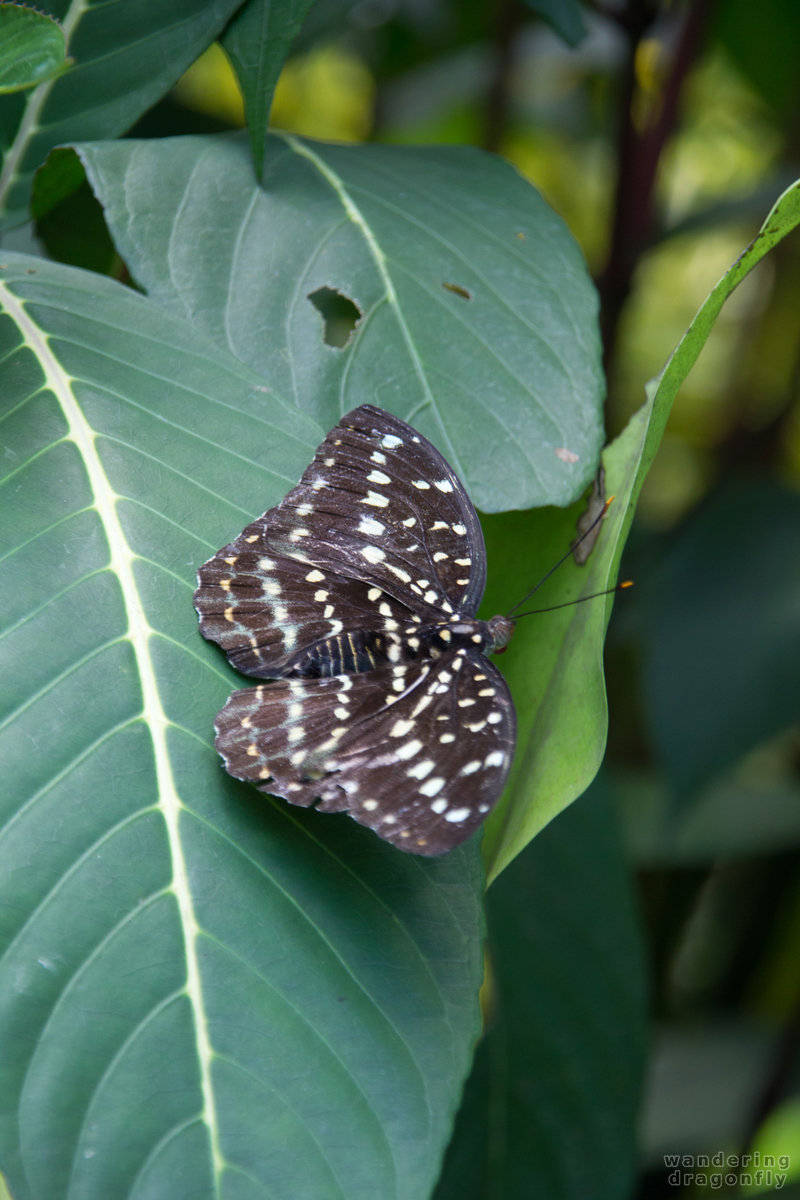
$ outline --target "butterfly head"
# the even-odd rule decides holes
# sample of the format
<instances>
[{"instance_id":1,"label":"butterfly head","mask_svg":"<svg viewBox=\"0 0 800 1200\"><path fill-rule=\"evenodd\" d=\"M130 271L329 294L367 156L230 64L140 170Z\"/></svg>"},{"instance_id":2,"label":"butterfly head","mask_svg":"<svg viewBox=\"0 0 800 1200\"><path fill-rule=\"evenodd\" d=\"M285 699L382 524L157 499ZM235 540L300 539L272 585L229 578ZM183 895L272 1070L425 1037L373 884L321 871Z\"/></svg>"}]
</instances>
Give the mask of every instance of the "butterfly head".
<instances>
[{"instance_id":1,"label":"butterfly head","mask_svg":"<svg viewBox=\"0 0 800 1200\"><path fill-rule=\"evenodd\" d=\"M418 627L412 632L419 634L418 638L413 639L416 647L422 644L425 654L434 659L439 658L441 654L464 648L486 655L501 652L510 640L515 626L514 620L504 616L495 616L489 622L466 616L456 616L434 626ZM407 656L417 657L415 653Z\"/></svg>"},{"instance_id":2,"label":"butterfly head","mask_svg":"<svg viewBox=\"0 0 800 1200\"><path fill-rule=\"evenodd\" d=\"M498 615L490 619L486 624L489 640L487 647L487 653L500 653L505 650L513 634L515 627L515 621L507 616Z\"/></svg>"}]
</instances>

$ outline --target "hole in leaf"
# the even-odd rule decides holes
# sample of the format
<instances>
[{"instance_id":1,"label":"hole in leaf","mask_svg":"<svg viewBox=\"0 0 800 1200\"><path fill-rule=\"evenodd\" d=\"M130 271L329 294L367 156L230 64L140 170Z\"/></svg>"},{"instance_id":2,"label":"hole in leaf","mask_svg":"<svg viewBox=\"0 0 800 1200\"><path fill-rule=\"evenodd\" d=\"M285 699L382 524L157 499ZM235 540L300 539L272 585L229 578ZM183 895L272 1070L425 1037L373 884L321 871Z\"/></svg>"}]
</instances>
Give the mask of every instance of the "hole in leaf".
<instances>
[{"instance_id":1,"label":"hole in leaf","mask_svg":"<svg viewBox=\"0 0 800 1200\"><path fill-rule=\"evenodd\" d=\"M351 299L331 287L322 287L311 293L307 297L322 316L324 324L324 340L327 345L341 349L347 346L362 315L361 311Z\"/></svg>"},{"instance_id":2,"label":"hole in leaf","mask_svg":"<svg viewBox=\"0 0 800 1200\"><path fill-rule=\"evenodd\" d=\"M472 293L467 289L457 284L449 282L443 282L442 285L444 289L466 300L472 300Z\"/></svg>"}]
</instances>

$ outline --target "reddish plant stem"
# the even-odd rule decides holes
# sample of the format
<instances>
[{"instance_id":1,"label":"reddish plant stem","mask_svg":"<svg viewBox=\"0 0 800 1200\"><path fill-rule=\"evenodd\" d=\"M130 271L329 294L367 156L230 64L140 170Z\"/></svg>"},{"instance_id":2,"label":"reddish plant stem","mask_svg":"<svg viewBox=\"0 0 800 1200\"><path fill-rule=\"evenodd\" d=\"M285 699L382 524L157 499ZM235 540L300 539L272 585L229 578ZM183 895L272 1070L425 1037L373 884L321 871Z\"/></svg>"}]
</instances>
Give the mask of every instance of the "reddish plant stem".
<instances>
[{"instance_id":1,"label":"reddish plant stem","mask_svg":"<svg viewBox=\"0 0 800 1200\"><path fill-rule=\"evenodd\" d=\"M681 90L688 72L698 55L714 0L693 0L682 13L681 26L655 117L645 128L638 129L633 120L638 91L636 63L638 51L657 11L650 0L630 0L616 18L629 39L620 102L617 141L617 182L608 259L598 281L601 300L601 325L606 373L611 376L620 315L629 295L636 264L654 232L654 194L659 162L666 143L675 126Z\"/></svg>"}]
</instances>

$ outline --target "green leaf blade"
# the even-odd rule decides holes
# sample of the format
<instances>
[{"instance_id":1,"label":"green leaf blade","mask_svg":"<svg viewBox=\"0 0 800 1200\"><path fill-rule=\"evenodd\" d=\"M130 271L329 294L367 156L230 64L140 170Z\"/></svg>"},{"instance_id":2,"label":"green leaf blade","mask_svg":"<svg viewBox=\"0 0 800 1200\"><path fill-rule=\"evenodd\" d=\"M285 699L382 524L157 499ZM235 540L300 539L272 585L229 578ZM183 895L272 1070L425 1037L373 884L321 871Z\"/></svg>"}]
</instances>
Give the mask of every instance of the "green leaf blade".
<instances>
[{"instance_id":1,"label":"green leaf blade","mask_svg":"<svg viewBox=\"0 0 800 1200\"><path fill-rule=\"evenodd\" d=\"M268 384L329 429L346 410L369 400L409 420L439 447L465 481L474 501L486 511L574 501L594 474L602 438L601 403L603 388L596 323L596 297L577 248L562 223L513 169L487 154L462 148L347 147L304 142L297 138L271 139L263 189L256 185L242 136L77 146L120 253L150 296L171 311L186 315L197 327L261 374ZM326 326L313 298L326 289L347 298L361 314L344 349L326 342ZM209 280L230 280L228 286L209 288Z\"/></svg>"},{"instance_id":2,"label":"green leaf blade","mask_svg":"<svg viewBox=\"0 0 800 1200\"><path fill-rule=\"evenodd\" d=\"M18 91L35 86L47 79L60 73L67 67L64 36L57 22L48 15L20 5L4 4L0 8L0 94Z\"/></svg>"},{"instance_id":3,"label":"green leaf blade","mask_svg":"<svg viewBox=\"0 0 800 1200\"><path fill-rule=\"evenodd\" d=\"M297 479L322 434L316 424L264 389L252 372L162 309L112 281L9 254L0 276L8 373L28 383L3 394L2 432L16 431L1 489L14 503L0 507L0 537L7 554L2 610L14 618L0 639L6 716L0 737L16 785L0 818L0 853L17 867L0 879L0 1006L15 1049L5 1060L1 1154L13 1193L41 1200L69 1188L86 1197L194 1196L266 1186L276 1195L327 1193L414 1200L432 1187L479 1021L481 871L474 844L439 863L399 855L353 822L272 803L225 776L211 744L213 715L239 680L198 632L192 601L196 566ZM342 1140L346 1110L351 1111L348 1170ZM42 371L28 369L35 349Z\"/></svg>"},{"instance_id":4,"label":"green leaf blade","mask_svg":"<svg viewBox=\"0 0 800 1200\"><path fill-rule=\"evenodd\" d=\"M487 903L492 990L486 1032L478 1050L435 1200L477 1200L495 1192L506 1200L525 1200L538 1195L568 1200L624 1200L629 1195L636 1162L634 1129L645 1051L646 999L645 968L633 894L611 808L601 788L594 787L532 842L490 888Z\"/></svg>"},{"instance_id":5,"label":"green leaf blade","mask_svg":"<svg viewBox=\"0 0 800 1200\"><path fill-rule=\"evenodd\" d=\"M255 0L248 0L227 27L221 39L222 46L230 58L243 94L252 155L257 179L262 177L265 143L274 91L290 49L302 26L304 20L313 5L312 0Z\"/></svg>"}]
</instances>

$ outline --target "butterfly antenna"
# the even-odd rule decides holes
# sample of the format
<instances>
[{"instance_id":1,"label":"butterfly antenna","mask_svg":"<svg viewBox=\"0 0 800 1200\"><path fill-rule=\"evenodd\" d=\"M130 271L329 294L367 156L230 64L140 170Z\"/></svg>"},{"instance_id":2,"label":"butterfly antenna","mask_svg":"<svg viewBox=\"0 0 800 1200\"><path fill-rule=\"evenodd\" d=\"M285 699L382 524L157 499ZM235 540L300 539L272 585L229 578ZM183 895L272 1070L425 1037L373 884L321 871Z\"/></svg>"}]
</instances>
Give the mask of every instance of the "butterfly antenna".
<instances>
[{"instance_id":1,"label":"butterfly antenna","mask_svg":"<svg viewBox=\"0 0 800 1200\"><path fill-rule=\"evenodd\" d=\"M571 545L566 552L510 611L507 615L510 619L515 619L514 614L526 601L540 589L543 585L571 556L575 550L592 532L603 519L615 498L612 494L604 504L603 508L583 533ZM618 585L607 592L602 592L594 595L608 594L631 583ZM529 613L518 613L517 617L532 615ZM595 596L588 596L580 599L591 599ZM535 611L550 611L550 609L534 610ZM553 607L562 607L561 604Z\"/></svg>"},{"instance_id":2,"label":"butterfly antenna","mask_svg":"<svg viewBox=\"0 0 800 1200\"><path fill-rule=\"evenodd\" d=\"M552 606L536 610L528 610L522 613L518 613L514 620L517 620L525 616L554 611L561 608L574 606L576 604L599 597L612 594L617 592L634 586L634 580L626 580L618 583L613 587Z\"/></svg>"}]
</instances>

